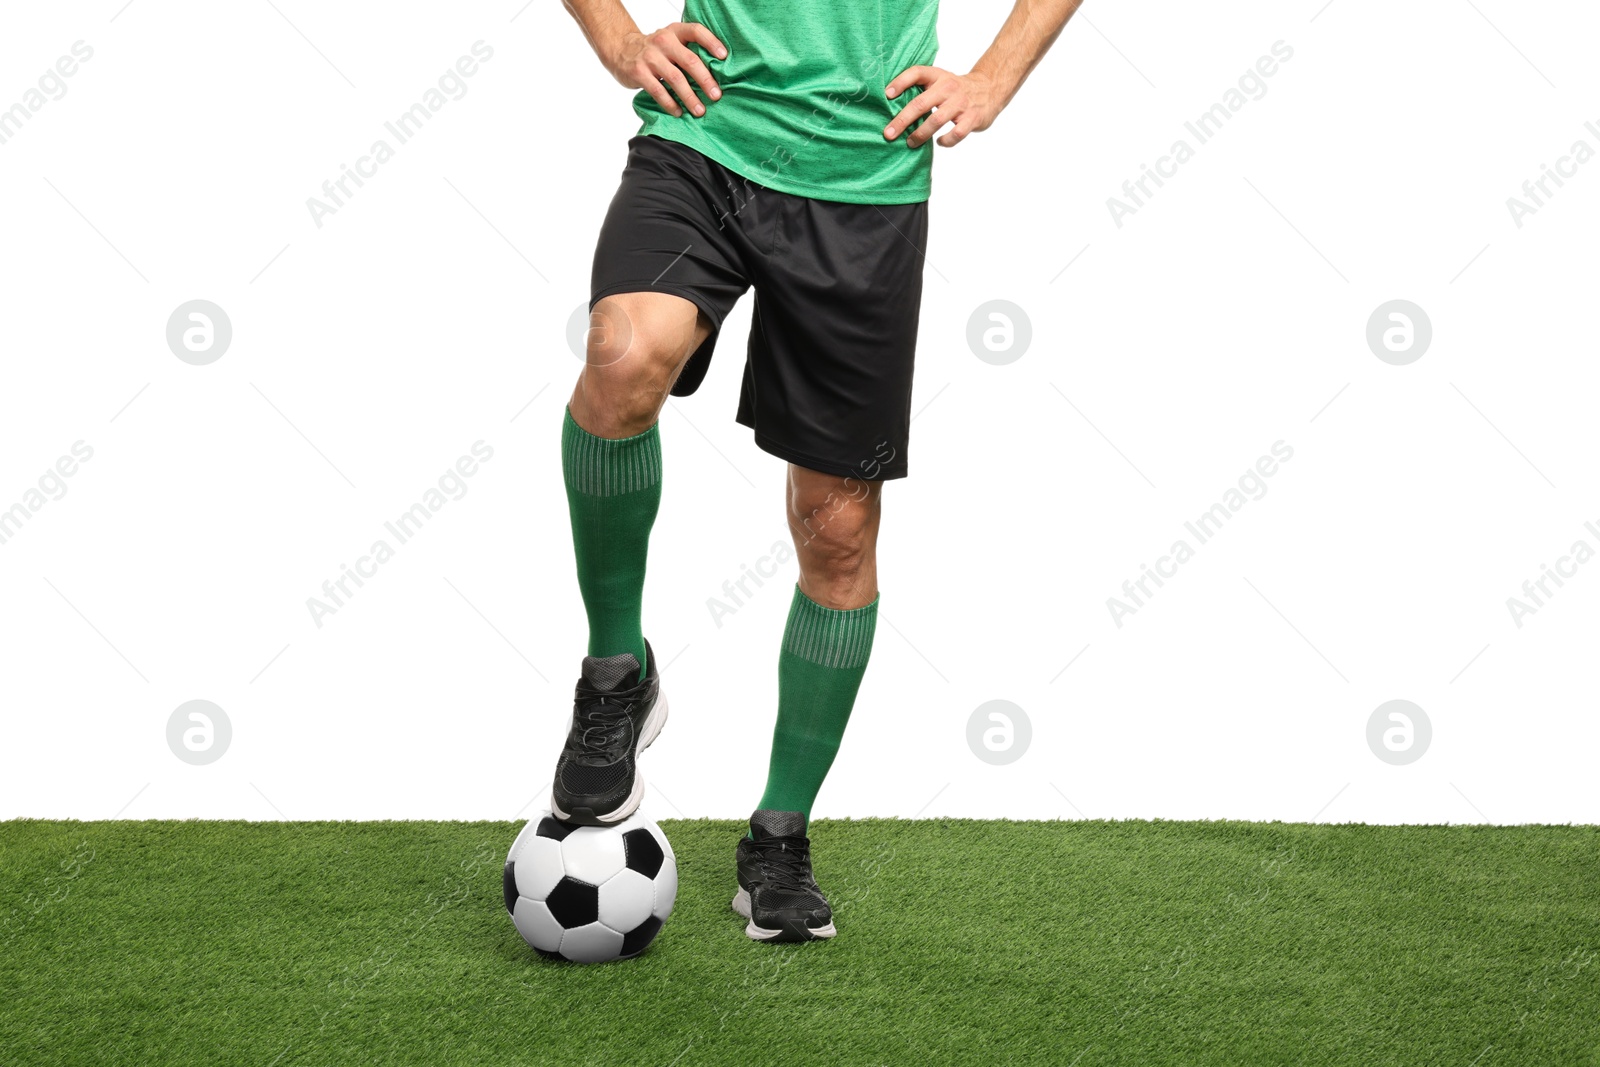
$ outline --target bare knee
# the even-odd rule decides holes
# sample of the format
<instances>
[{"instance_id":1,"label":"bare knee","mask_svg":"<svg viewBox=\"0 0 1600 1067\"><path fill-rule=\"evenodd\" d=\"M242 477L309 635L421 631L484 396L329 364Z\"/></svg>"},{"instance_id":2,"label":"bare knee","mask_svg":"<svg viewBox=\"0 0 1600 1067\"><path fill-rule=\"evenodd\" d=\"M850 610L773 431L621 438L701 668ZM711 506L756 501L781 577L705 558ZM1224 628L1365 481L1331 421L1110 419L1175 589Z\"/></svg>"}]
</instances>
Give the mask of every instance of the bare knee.
<instances>
[{"instance_id":1,"label":"bare knee","mask_svg":"<svg viewBox=\"0 0 1600 1067\"><path fill-rule=\"evenodd\" d=\"M586 359L570 404L574 418L586 431L605 438L631 437L649 428L656 420L680 367L707 332L697 324L698 311L690 302L660 294L626 294L599 300L592 311L586 339Z\"/></svg>"},{"instance_id":2,"label":"bare knee","mask_svg":"<svg viewBox=\"0 0 1600 1067\"><path fill-rule=\"evenodd\" d=\"M862 607L877 596L875 551L880 514L880 496L871 483L839 479L829 486L797 486L791 477L789 509L789 521L801 570L801 588L806 595L823 606L839 609Z\"/></svg>"}]
</instances>

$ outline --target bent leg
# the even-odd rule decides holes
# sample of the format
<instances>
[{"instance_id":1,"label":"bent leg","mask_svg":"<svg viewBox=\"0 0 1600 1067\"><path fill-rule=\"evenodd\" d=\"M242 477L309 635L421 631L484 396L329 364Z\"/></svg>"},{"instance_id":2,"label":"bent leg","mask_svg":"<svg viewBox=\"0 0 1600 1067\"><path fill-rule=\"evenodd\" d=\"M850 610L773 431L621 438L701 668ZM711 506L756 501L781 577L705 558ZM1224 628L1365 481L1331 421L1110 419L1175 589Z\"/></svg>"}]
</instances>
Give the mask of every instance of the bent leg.
<instances>
[{"instance_id":1,"label":"bent leg","mask_svg":"<svg viewBox=\"0 0 1600 1067\"><path fill-rule=\"evenodd\" d=\"M709 334L709 326L693 302L663 293L627 293L601 299L592 310L585 361L563 422L562 457L579 584L589 623L588 656L604 658L631 653L643 678L646 662L641 610L649 535L659 507L662 465L656 419L673 382L688 357Z\"/></svg>"},{"instance_id":2,"label":"bent leg","mask_svg":"<svg viewBox=\"0 0 1600 1067\"><path fill-rule=\"evenodd\" d=\"M615 439L638 435L653 425L685 361L710 334L711 325L693 301L667 293L642 292L611 295L598 300L591 312L584 365L568 405L577 425L597 437Z\"/></svg>"}]
</instances>

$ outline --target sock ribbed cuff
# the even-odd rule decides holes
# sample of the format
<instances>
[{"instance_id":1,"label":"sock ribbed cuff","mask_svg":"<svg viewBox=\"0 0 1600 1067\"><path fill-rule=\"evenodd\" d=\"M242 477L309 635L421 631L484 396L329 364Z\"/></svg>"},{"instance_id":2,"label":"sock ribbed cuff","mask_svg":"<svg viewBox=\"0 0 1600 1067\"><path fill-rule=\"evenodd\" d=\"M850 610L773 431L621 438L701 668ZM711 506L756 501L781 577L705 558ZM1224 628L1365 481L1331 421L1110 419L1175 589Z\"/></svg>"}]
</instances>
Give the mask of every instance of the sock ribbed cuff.
<instances>
[{"instance_id":1,"label":"sock ribbed cuff","mask_svg":"<svg viewBox=\"0 0 1600 1067\"><path fill-rule=\"evenodd\" d=\"M658 425L653 423L645 432L626 438L608 439L599 437L579 427L568 409L564 417L562 437L562 456L566 486L572 491L585 496L598 497L617 496L652 488L662 480L662 462Z\"/></svg>"},{"instance_id":2,"label":"sock ribbed cuff","mask_svg":"<svg viewBox=\"0 0 1600 1067\"><path fill-rule=\"evenodd\" d=\"M783 643L783 651L819 666L836 669L860 669L865 667L871 652L879 597L861 608L840 610L825 607L808 598L796 584Z\"/></svg>"}]
</instances>

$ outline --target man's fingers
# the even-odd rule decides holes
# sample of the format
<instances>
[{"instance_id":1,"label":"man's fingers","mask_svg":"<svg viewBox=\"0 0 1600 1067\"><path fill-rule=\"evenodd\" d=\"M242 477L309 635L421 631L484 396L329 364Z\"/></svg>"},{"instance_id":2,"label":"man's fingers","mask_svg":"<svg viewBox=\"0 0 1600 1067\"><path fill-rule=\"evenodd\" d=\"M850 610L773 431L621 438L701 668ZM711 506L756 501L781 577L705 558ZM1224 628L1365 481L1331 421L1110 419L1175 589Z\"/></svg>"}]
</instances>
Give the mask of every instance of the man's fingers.
<instances>
[{"instance_id":1,"label":"man's fingers","mask_svg":"<svg viewBox=\"0 0 1600 1067\"><path fill-rule=\"evenodd\" d=\"M908 138L908 147L917 148L927 143L947 124L957 121L957 117L942 110L935 112L922 123Z\"/></svg>"},{"instance_id":2,"label":"man's fingers","mask_svg":"<svg viewBox=\"0 0 1600 1067\"><path fill-rule=\"evenodd\" d=\"M667 84L689 110L697 116L703 115L705 108L690 86L684 72L663 54L652 67L659 79Z\"/></svg>"},{"instance_id":3,"label":"man's fingers","mask_svg":"<svg viewBox=\"0 0 1600 1067\"><path fill-rule=\"evenodd\" d=\"M651 73L641 79L643 88L666 113L675 117L681 117L682 111L664 85Z\"/></svg>"},{"instance_id":4,"label":"man's fingers","mask_svg":"<svg viewBox=\"0 0 1600 1067\"><path fill-rule=\"evenodd\" d=\"M885 130L885 138L892 141L902 132L908 129L922 116L932 111L942 100L945 94L933 91L923 91L896 115Z\"/></svg>"},{"instance_id":5,"label":"man's fingers","mask_svg":"<svg viewBox=\"0 0 1600 1067\"><path fill-rule=\"evenodd\" d=\"M705 25L697 23L680 23L676 26L678 39L685 43L691 42L698 43L718 59L727 58L727 49Z\"/></svg>"},{"instance_id":6,"label":"man's fingers","mask_svg":"<svg viewBox=\"0 0 1600 1067\"><path fill-rule=\"evenodd\" d=\"M943 136L937 142L941 147L952 148L962 142L972 131L972 127L965 119L961 119Z\"/></svg>"},{"instance_id":7,"label":"man's fingers","mask_svg":"<svg viewBox=\"0 0 1600 1067\"><path fill-rule=\"evenodd\" d=\"M886 88L886 96L890 99L896 98L914 85L927 84L937 73L936 69L928 66L914 66L900 73Z\"/></svg>"},{"instance_id":8,"label":"man's fingers","mask_svg":"<svg viewBox=\"0 0 1600 1067\"><path fill-rule=\"evenodd\" d=\"M712 100L720 99L721 91L710 71L697 55L681 44L674 49L668 51L668 58L695 80Z\"/></svg>"},{"instance_id":9,"label":"man's fingers","mask_svg":"<svg viewBox=\"0 0 1600 1067\"><path fill-rule=\"evenodd\" d=\"M980 106L968 95L968 81L936 67L915 65L898 75L885 90L890 99L896 98L914 86L922 86L923 90L894 117L884 131L886 138L892 141L900 134L909 131L906 144L911 148L918 148L934 140L946 126L951 129L937 141L941 146L952 147L987 124Z\"/></svg>"}]
</instances>

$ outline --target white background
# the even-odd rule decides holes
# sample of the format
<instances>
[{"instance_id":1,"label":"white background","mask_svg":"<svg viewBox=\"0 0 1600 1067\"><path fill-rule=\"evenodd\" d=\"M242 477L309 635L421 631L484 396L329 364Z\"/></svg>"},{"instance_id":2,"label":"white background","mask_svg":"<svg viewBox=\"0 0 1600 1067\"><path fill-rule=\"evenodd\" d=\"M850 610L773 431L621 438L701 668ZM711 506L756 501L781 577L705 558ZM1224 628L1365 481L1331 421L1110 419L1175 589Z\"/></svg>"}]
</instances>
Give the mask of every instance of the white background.
<instances>
[{"instance_id":1,"label":"white background","mask_svg":"<svg viewBox=\"0 0 1600 1067\"><path fill-rule=\"evenodd\" d=\"M1518 228L1505 202L1600 121L1592 7L1480 1L1087 5L994 129L938 156L908 479L887 488L877 648L818 816L1156 817L1398 822L1596 821L1594 639L1600 563L1589 564L1517 628L1505 603L1597 521L1594 302L1600 160L1586 165ZM79 39L94 55L1 149L0 508L13 506L80 439L94 456L0 548L0 817L511 818L543 803L584 641L559 465L559 418L578 366L564 333L586 292L593 242L637 121L556 2L362 6L107 0L91 4L8 6L0 39L0 107L10 107ZM654 537L645 616L675 712L645 764L654 816L746 815L760 793L775 705L776 658L791 573L769 583L717 627L706 603L782 538L782 467L733 422L749 302L730 321L706 385L664 411L665 499ZM1115 626L1106 604L1281 439L1294 457L1141 611ZM429 124L319 229L305 205L481 39L495 54ZM338 612L316 627L306 605L480 439L494 458ZM1116 226L1107 204L1280 41L1294 56L1145 206ZM234 341L211 366L181 363L165 343L168 315L197 297L226 309ZM980 361L966 343L968 317L992 298L1017 303L1032 320L1032 346L1009 366ZM1407 367L1380 362L1364 337L1375 307L1414 300L1432 319L1433 345ZM167 748L167 718L193 698L225 708L234 736L222 759L191 767ZM1397 697L1425 708L1434 738L1415 763L1390 766L1367 747L1368 716ZM1032 745L1010 766L990 766L968 750L967 719L993 698L1026 710ZM998 29L1004 4L944 0L941 65L965 71ZM633 9L651 27L677 15L656 1Z\"/></svg>"}]
</instances>

